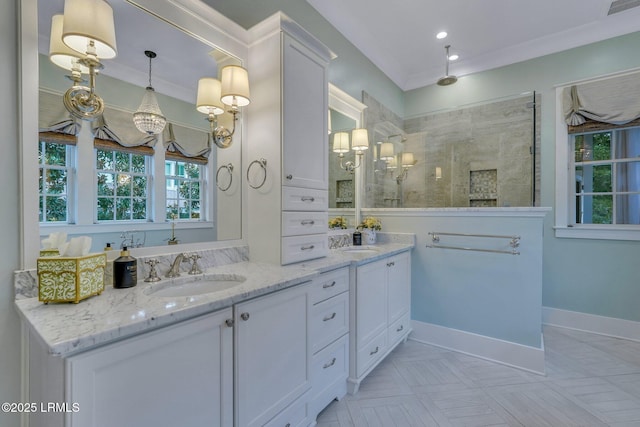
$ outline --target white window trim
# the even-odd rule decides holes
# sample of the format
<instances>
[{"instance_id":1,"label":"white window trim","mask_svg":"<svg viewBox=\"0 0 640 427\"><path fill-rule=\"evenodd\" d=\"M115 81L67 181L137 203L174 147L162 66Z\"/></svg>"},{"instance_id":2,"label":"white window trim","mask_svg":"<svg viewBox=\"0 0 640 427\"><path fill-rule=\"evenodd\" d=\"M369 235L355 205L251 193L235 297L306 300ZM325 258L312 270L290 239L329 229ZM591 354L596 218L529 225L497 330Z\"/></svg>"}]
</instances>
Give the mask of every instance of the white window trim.
<instances>
[{"instance_id":1,"label":"white window trim","mask_svg":"<svg viewBox=\"0 0 640 427\"><path fill-rule=\"evenodd\" d=\"M569 179L571 174L569 169L570 165L571 146L563 112L562 96L564 88L569 86L556 87L556 117L555 156L556 160L555 171L555 224L554 228L556 237L563 238L598 239L640 241L640 226L634 225L569 224L570 207L569 209L571 189Z\"/></svg>"}]
</instances>

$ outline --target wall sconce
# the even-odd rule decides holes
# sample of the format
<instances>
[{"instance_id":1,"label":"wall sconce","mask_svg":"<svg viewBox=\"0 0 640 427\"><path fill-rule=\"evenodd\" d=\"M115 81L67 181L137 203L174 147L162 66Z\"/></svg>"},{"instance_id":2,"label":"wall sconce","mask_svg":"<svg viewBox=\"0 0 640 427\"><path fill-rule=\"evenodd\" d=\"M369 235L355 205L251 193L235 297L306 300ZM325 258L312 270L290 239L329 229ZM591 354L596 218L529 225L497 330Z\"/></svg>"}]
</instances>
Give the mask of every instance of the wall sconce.
<instances>
[{"instance_id":1,"label":"wall sconce","mask_svg":"<svg viewBox=\"0 0 640 427\"><path fill-rule=\"evenodd\" d=\"M385 142L381 144L380 149L380 159L385 161L387 162L394 158L394 148L393 143L389 142Z\"/></svg>"},{"instance_id":2,"label":"wall sconce","mask_svg":"<svg viewBox=\"0 0 640 427\"><path fill-rule=\"evenodd\" d=\"M333 148L333 152L338 153L341 168L352 174L355 169L362 165L362 157L364 153L369 147L367 129L360 128L352 130L352 149L358 158L357 164L348 160L345 164L341 163L345 153L349 151L349 134L346 132L338 132L334 135Z\"/></svg>"},{"instance_id":3,"label":"wall sconce","mask_svg":"<svg viewBox=\"0 0 640 427\"><path fill-rule=\"evenodd\" d=\"M215 144L220 148L227 148L231 145L236 126L237 114L239 114L239 107L245 106L250 103L250 98L248 74L247 70L239 66L233 65L222 67L221 74L221 81L214 78L201 78L198 83L198 88L196 106L197 110L204 114L208 115L207 119L210 123L212 137ZM220 125L218 125L217 116L224 113L225 109L224 105L230 106L228 112L233 115L233 127L231 131Z\"/></svg>"},{"instance_id":4,"label":"wall sconce","mask_svg":"<svg viewBox=\"0 0 640 427\"><path fill-rule=\"evenodd\" d=\"M418 162L414 158L413 153L409 152L405 152L401 154L401 159L402 173L396 178L398 185L407 178L409 168L415 165Z\"/></svg>"},{"instance_id":5,"label":"wall sconce","mask_svg":"<svg viewBox=\"0 0 640 427\"><path fill-rule=\"evenodd\" d=\"M80 72L85 72L89 74L89 86L81 85L81 78L71 65L73 85L64 95L63 100L66 109L76 118L91 121L102 114L104 107L103 99L95 93L95 84L96 72L104 68L99 59L110 59L115 57L117 53L113 11L109 4L102 0L65 0L62 24L62 32L55 36L55 44L60 39L70 50L75 52ZM52 45L54 33L60 30L52 25ZM56 48L53 56L61 52Z\"/></svg>"},{"instance_id":6,"label":"wall sconce","mask_svg":"<svg viewBox=\"0 0 640 427\"><path fill-rule=\"evenodd\" d=\"M166 124L166 120L161 111L151 83L151 60L157 56L155 52L146 50L144 52L149 59L149 85L146 87L144 96L138 109L133 115L133 120L137 129L142 132L149 135L156 135L162 132Z\"/></svg>"}]
</instances>

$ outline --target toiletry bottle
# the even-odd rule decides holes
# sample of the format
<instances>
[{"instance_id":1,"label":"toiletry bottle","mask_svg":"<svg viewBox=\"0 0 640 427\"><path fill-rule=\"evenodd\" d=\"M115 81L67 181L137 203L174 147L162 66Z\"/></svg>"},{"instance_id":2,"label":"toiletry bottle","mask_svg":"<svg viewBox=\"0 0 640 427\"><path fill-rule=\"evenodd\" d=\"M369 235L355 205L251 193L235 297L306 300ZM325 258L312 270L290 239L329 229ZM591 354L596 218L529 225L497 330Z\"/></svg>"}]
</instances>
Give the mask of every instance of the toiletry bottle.
<instances>
[{"instance_id":1,"label":"toiletry bottle","mask_svg":"<svg viewBox=\"0 0 640 427\"><path fill-rule=\"evenodd\" d=\"M357 229L356 229L353 234L353 245L356 246L361 246L362 244L362 233Z\"/></svg>"},{"instance_id":2,"label":"toiletry bottle","mask_svg":"<svg viewBox=\"0 0 640 427\"><path fill-rule=\"evenodd\" d=\"M110 251L112 250L111 243L106 243L106 245L104 249L105 253L106 251Z\"/></svg>"},{"instance_id":3,"label":"toiletry bottle","mask_svg":"<svg viewBox=\"0 0 640 427\"><path fill-rule=\"evenodd\" d=\"M113 284L114 288L127 288L136 286L137 282L137 259L129 255L128 247L123 247L120 256L113 261Z\"/></svg>"}]
</instances>

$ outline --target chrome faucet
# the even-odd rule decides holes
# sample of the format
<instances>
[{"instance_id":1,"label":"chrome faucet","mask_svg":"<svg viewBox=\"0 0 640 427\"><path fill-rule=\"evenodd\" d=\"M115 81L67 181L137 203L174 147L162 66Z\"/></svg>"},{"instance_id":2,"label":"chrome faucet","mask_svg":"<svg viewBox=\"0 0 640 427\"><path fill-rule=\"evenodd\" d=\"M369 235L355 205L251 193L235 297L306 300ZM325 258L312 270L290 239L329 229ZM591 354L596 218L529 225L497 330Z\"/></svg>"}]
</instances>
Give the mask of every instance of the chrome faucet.
<instances>
[{"instance_id":1,"label":"chrome faucet","mask_svg":"<svg viewBox=\"0 0 640 427\"><path fill-rule=\"evenodd\" d=\"M179 253L174 260L170 269L167 273L166 276L168 278L172 278L180 276L180 266L181 262L186 261L185 258L185 254L183 253Z\"/></svg>"}]
</instances>

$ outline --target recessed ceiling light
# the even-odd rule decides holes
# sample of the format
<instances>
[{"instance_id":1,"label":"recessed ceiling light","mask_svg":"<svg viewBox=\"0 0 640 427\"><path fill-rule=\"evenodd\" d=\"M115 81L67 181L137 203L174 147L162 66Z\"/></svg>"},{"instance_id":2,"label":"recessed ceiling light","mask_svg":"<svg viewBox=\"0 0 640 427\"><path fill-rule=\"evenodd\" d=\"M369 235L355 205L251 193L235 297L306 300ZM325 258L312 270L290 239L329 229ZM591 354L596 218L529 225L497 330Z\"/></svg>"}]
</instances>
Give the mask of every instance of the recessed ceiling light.
<instances>
[{"instance_id":1,"label":"recessed ceiling light","mask_svg":"<svg viewBox=\"0 0 640 427\"><path fill-rule=\"evenodd\" d=\"M452 55L449 55L448 59L451 61L455 61L455 60L459 59L459 55L455 54L450 54Z\"/></svg>"},{"instance_id":2,"label":"recessed ceiling light","mask_svg":"<svg viewBox=\"0 0 640 427\"><path fill-rule=\"evenodd\" d=\"M446 31L442 31L436 34L436 36L437 39L442 39L446 38L448 34L447 33Z\"/></svg>"}]
</instances>

